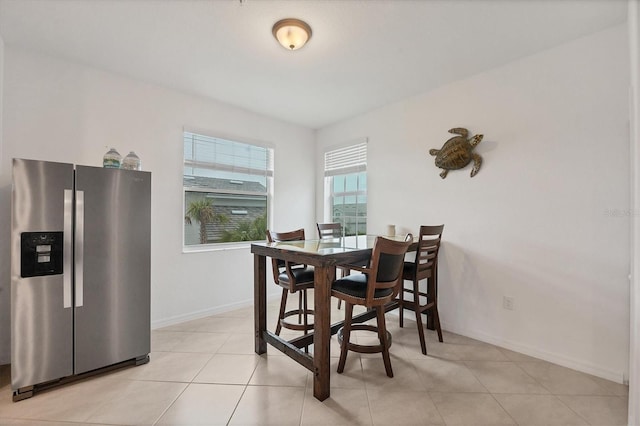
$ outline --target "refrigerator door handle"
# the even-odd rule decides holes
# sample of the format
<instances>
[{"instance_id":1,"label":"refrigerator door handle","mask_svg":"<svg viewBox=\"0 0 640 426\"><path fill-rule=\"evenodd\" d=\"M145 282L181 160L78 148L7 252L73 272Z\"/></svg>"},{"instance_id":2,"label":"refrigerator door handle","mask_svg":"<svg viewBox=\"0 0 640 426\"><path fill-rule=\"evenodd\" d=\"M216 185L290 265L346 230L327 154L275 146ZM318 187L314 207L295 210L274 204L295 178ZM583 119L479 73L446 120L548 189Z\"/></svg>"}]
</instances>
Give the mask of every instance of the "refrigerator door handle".
<instances>
[{"instance_id":1,"label":"refrigerator door handle","mask_svg":"<svg viewBox=\"0 0 640 426\"><path fill-rule=\"evenodd\" d=\"M75 246L75 306L79 307L83 306L83 271L84 227L84 191L78 190L76 192L76 213L75 217L76 221Z\"/></svg>"},{"instance_id":2,"label":"refrigerator door handle","mask_svg":"<svg viewBox=\"0 0 640 426\"><path fill-rule=\"evenodd\" d=\"M72 251L73 219L73 191L65 188L64 193L64 208L63 251L63 308L72 308L72 281L73 277L72 264L72 259L73 255Z\"/></svg>"}]
</instances>

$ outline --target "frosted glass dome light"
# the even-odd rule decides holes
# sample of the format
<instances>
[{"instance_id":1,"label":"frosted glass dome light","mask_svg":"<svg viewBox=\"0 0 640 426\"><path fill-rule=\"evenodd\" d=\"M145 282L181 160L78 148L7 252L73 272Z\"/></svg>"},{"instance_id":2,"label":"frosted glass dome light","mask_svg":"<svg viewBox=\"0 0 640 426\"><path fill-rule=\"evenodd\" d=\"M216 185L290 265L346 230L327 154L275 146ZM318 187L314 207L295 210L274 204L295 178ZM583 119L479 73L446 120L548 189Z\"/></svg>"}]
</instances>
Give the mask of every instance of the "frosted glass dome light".
<instances>
[{"instance_id":1,"label":"frosted glass dome light","mask_svg":"<svg viewBox=\"0 0 640 426\"><path fill-rule=\"evenodd\" d=\"M275 23L272 29L273 34L280 44L288 50L296 50L304 46L311 37L312 33L310 26L306 23L298 19L289 18L283 19Z\"/></svg>"}]
</instances>

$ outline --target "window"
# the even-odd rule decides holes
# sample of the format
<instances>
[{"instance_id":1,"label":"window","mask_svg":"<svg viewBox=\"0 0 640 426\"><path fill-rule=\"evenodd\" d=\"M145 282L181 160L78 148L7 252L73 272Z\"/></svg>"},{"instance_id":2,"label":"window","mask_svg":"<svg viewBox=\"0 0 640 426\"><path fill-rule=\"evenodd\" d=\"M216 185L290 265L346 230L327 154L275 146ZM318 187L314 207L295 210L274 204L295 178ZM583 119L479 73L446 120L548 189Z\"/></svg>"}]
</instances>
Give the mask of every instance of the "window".
<instances>
[{"instance_id":1,"label":"window","mask_svg":"<svg viewBox=\"0 0 640 426\"><path fill-rule=\"evenodd\" d=\"M366 169L367 157L367 143L365 138L363 141L338 149L326 152L324 169L325 183L325 220L342 223L345 235L366 235L367 201Z\"/></svg>"},{"instance_id":2,"label":"window","mask_svg":"<svg viewBox=\"0 0 640 426\"><path fill-rule=\"evenodd\" d=\"M184 197L184 246L191 246L231 242L264 240L266 236L267 222L267 207L273 173L273 150L260 146L196 134L184 131L184 171L183 175Z\"/></svg>"}]
</instances>

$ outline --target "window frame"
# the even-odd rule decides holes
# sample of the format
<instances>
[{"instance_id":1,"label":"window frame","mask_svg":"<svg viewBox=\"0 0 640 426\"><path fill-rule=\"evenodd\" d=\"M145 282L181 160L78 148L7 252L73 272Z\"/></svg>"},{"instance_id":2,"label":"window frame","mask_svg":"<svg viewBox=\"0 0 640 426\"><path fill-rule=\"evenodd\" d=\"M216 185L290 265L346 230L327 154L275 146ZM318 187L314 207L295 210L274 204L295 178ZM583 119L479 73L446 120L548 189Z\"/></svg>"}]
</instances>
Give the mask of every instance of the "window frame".
<instances>
[{"instance_id":1,"label":"window frame","mask_svg":"<svg viewBox=\"0 0 640 426\"><path fill-rule=\"evenodd\" d=\"M266 196L266 212L267 228L269 228L272 220L273 213L272 202L274 185L275 165L275 149L273 144L218 133L214 136L212 132L183 128L182 135L183 156L182 164L182 253L244 249L249 247L251 243L265 240L248 241L216 242L201 244L186 244L186 233L185 216L187 205L187 192L198 192L206 194L234 195L245 196ZM204 162L185 159L184 142L188 133L198 136L258 147L268 150L268 158L266 172L266 192L258 193L253 191L209 188L200 186L189 186L185 184L185 176L194 176L185 174L185 168L190 167L196 168ZM234 181L231 177L228 181ZM221 166L218 170L225 168Z\"/></svg>"},{"instance_id":2,"label":"window frame","mask_svg":"<svg viewBox=\"0 0 640 426\"><path fill-rule=\"evenodd\" d=\"M365 179L365 183L367 178L367 166L368 138L360 138L346 143L326 148L323 157L324 162L323 165L324 195L323 200L324 220L330 222L336 221L334 215L334 201L337 196L340 197L355 196L357 206L359 197L364 196L367 200L364 204L366 208L364 219L365 230L364 234L358 233L358 220L362 216L355 215L356 224L355 235L366 235L367 222L368 222L368 184L366 184L364 190L360 189L360 174L364 173ZM332 154L335 156L337 152L345 150L347 156L353 156L353 150L357 151L360 146L364 153L364 162L354 159L353 162L345 164L341 167L335 167L335 158L334 159L333 167L328 168L327 163L331 161L327 157ZM346 191L346 187L347 183L345 178L344 192L335 192L334 187L334 179L338 176L349 176L356 175L356 191ZM344 229L345 226L344 219L341 223Z\"/></svg>"}]
</instances>

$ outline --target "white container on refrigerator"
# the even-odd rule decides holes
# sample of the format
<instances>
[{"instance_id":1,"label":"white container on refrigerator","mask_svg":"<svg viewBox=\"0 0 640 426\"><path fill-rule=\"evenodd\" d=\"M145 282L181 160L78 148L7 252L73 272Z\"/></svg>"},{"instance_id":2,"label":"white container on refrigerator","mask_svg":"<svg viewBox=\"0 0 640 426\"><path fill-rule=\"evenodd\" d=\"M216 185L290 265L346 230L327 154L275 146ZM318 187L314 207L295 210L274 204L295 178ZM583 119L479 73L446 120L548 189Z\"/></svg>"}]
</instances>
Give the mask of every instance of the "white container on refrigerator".
<instances>
[{"instance_id":1,"label":"white container on refrigerator","mask_svg":"<svg viewBox=\"0 0 640 426\"><path fill-rule=\"evenodd\" d=\"M32 396L33 391L123 362L148 363L150 348L150 199L151 176L149 172L92 167L32 160L13 159L12 211L11 309L12 327L12 387L15 401Z\"/></svg>"}]
</instances>

